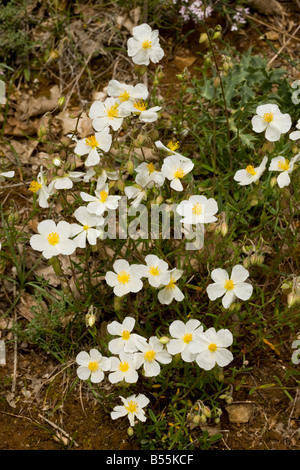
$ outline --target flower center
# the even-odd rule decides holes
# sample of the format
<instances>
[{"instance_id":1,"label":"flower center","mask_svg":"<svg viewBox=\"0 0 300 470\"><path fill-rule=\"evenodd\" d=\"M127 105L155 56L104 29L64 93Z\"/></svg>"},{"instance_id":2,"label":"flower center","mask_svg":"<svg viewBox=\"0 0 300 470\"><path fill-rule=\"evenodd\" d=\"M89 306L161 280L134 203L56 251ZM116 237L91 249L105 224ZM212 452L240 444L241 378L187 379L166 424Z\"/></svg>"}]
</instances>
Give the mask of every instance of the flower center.
<instances>
[{"instance_id":1,"label":"flower center","mask_svg":"<svg viewBox=\"0 0 300 470\"><path fill-rule=\"evenodd\" d=\"M178 149L179 147L179 141L175 141L175 142L170 141L167 145L168 148L172 151L174 151Z\"/></svg>"},{"instance_id":2,"label":"flower center","mask_svg":"<svg viewBox=\"0 0 300 470\"><path fill-rule=\"evenodd\" d=\"M227 290L232 290L234 287L234 282L230 279L226 281L224 285L224 288Z\"/></svg>"},{"instance_id":3,"label":"flower center","mask_svg":"<svg viewBox=\"0 0 300 470\"><path fill-rule=\"evenodd\" d=\"M122 339L127 341L128 339L129 341L130 336L130 332L128 330L124 330L122 333Z\"/></svg>"},{"instance_id":4,"label":"flower center","mask_svg":"<svg viewBox=\"0 0 300 470\"><path fill-rule=\"evenodd\" d=\"M160 273L160 269L158 267L152 266L149 269L149 273L153 276L158 276Z\"/></svg>"},{"instance_id":5,"label":"flower center","mask_svg":"<svg viewBox=\"0 0 300 470\"><path fill-rule=\"evenodd\" d=\"M246 167L246 171L253 176L257 175L256 174L256 172L253 166L251 165L249 165Z\"/></svg>"},{"instance_id":6,"label":"flower center","mask_svg":"<svg viewBox=\"0 0 300 470\"><path fill-rule=\"evenodd\" d=\"M32 181L29 187L29 190L33 192L34 193L35 193L43 186L40 184L36 181Z\"/></svg>"},{"instance_id":7,"label":"flower center","mask_svg":"<svg viewBox=\"0 0 300 470\"><path fill-rule=\"evenodd\" d=\"M199 203L197 203L193 205L192 210L193 214L197 215L197 216L202 214L202 205Z\"/></svg>"},{"instance_id":8,"label":"flower center","mask_svg":"<svg viewBox=\"0 0 300 470\"><path fill-rule=\"evenodd\" d=\"M108 193L107 192L103 190L103 191L100 192L100 199L103 204L106 200L108 196Z\"/></svg>"},{"instance_id":9,"label":"flower center","mask_svg":"<svg viewBox=\"0 0 300 470\"><path fill-rule=\"evenodd\" d=\"M273 121L274 114L271 112L269 113L264 113L263 118L265 121L269 123Z\"/></svg>"},{"instance_id":10,"label":"flower center","mask_svg":"<svg viewBox=\"0 0 300 470\"><path fill-rule=\"evenodd\" d=\"M117 117L119 116L118 105L116 104L106 110L108 118L112 119Z\"/></svg>"},{"instance_id":11,"label":"flower center","mask_svg":"<svg viewBox=\"0 0 300 470\"><path fill-rule=\"evenodd\" d=\"M92 147L92 149L97 148L99 145L98 141L97 141L95 136L93 135L90 136L85 139L85 144L88 146Z\"/></svg>"},{"instance_id":12,"label":"flower center","mask_svg":"<svg viewBox=\"0 0 300 470\"><path fill-rule=\"evenodd\" d=\"M283 161L279 161L278 164L278 169L285 171L289 170L289 161L288 159L284 159L284 163Z\"/></svg>"},{"instance_id":13,"label":"flower center","mask_svg":"<svg viewBox=\"0 0 300 470\"><path fill-rule=\"evenodd\" d=\"M174 178L180 178L184 177L185 173L183 169L179 167L175 170L174 174Z\"/></svg>"},{"instance_id":14,"label":"flower center","mask_svg":"<svg viewBox=\"0 0 300 470\"><path fill-rule=\"evenodd\" d=\"M128 402L127 407L125 404L125 409L130 413L138 412L137 411L137 403L131 400L131 401Z\"/></svg>"},{"instance_id":15,"label":"flower center","mask_svg":"<svg viewBox=\"0 0 300 470\"><path fill-rule=\"evenodd\" d=\"M130 277L129 273L125 272L126 271L122 271L118 274L117 278L119 283L123 284L127 284L129 282L130 278Z\"/></svg>"},{"instance_id":16,"label":"flower center","mask_svg":"<svg viewBox=\"0 0 300 470\"><path fill-rule=\"evenodd\" d=\"M90 227L88 225L84 225L83 228L85 231L89 230Z\"/></svg>"},{"instance_id":17,"label":"flower center","mask_svg":"<svg viewBox=\"0 0 300 470\"><path fill-rule=\"evenodd\" d=\"M149 362L152 362L154 359L156 354L154 350L150 350L148 351L144 354L144 356L145 360Z\"/></svg>"},{"instance_id":18,"label":"flower center","mask_svg":"<svg viewBox=\"0 0 300 470\"><path fill-rule=\"evenodd\" d=\"M118 97L121 102L125 102L126 101L130 98L130 94L125 90L124 92L119 95L119 97Z\"/></svg>"},{"instance_id":19,"label":"flower center","mask_svg":"<svg viewBox=\"0 0 300 470\"><path fill-rule=\"evenodd\" d=\"M123 372L127 372L129 370L129 366L128 362L124 361L125 362L120 362L119 367L118 365L119 369L120 370Z\"/></svg>"},{"instance_id":20,"label":"flower center","mask_svg":"<svg viewBox=\"0 0 300 470\"><path fill-rule=\"evenodd\" d=\"M59 238L60 238L58 234L55 232L53 232L48 235L47 239L50 245L54 245L53 246L59 243Z\"/></svg>"},{"instance_id":21,"label":"flower center","mask_svg":"<svg viewBox=\"0 0 300 470\"><path fill-rule=\"evenodd\" d=\"M173 289L175 288L176 280L172 277L171 276L169 284L167 285L166 286L167 289Z\"/></svg>"},{"instance_id":22,"label":"flower center","mask_svg":"<svg viewBox=\"0 0 300 470\"><path fill-rule=\"evenodd\" d=\"M217 349L217 345L213 343L211 343L208 347L209 351L211 352L215 352Z\"/></svg>"},{"instance_id":23,"label":"flower center","mask_svg":"<svg viewBox=\"0 0 300 470\"><path fill-rule=\"evenodd\" d=\"M98 370L99 366L99 364L95 361L91 361L90 363L89 361L88 367L91 372L96 372Z\"/></svg>"},{"instance_id":24,"label":"flower center","mask_svg":"<svg viewBox=\"0 0 300 470\"><path fill-rule=\"evenodd\" d=\"M143 101L145 100L140 99L137 103L134 103L134 107L139 111L142 112L140 111L145 111L147 108L147 102Z\"/></svg>"},{"instance_id":25,"label":"flower center","mask_svg":"<svg viewBox=\"0 0 300 470\"><path fill-rule=\"evenodd\" d=\"M143 40L142 47L144 49L150 49L152 46L152 42L149 40L145 40L144 42Z\"/></svg>"},{"instance_id":26,"label":"flower center","mask_svg":"<svg viewBox=\"0 0 300 470\"><path fill-rule=\"evenodd\" d=\"M155 171L155 167L153 163L152 162L149 164L147 164L147 168L149 172L149 173L153 173Z\"/></svg>"},{"instance_id":27,"label":"flower center","mask_svg":"<svg viewBox=\"0 0 300 470\"><path fill-rule=\"evenodd\" d=\"M183 339L184 343L188 344L191 340L192 342L193 336L191 333L186 333L183 337Z\"/></svg>"}]
</instances>

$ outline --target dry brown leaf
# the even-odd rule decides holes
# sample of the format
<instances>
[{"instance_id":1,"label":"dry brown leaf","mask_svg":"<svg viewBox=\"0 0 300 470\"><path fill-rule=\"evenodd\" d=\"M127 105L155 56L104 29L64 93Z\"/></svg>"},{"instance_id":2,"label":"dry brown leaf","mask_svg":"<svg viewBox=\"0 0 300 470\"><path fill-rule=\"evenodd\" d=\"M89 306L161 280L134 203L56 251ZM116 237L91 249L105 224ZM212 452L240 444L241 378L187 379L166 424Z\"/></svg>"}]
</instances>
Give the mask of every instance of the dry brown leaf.
<instances>
[{"instance_id":1,"label":"dry brown leaf","mask_svg":"<svg viewBox=\"0 0 300 470\"><path fill-rule=\"evenodd\" d=\"M20 104L19 109L21 113L21 120L29 119L29 117L41 115L54 110L58 105L58 100L60 97L60 91L58 85L55 85L50 88L50 96L49 98L45 96L40 96L36 98L32 96L29 97L28 100L22 100Z\"/></svg>"},{"instance_id":2,"label":"dry brown leaf","mask_svg":"<svg viewBox=\"0 0 300 470\"><path fill-rule=\"evenodd\" d=\"M55 273L52 266L42 266L35 270L35 274L38 276L42 277L47 281L48 281L51 286L56 287L60 285L61 284L61 280L59 278Z\"/></svg>"},{"instance_id":3,"label":"dry brown leaf","mask_svg":"<svg viewBox=\"0 0 300 470\"><path fill-rule=\"evenodd\" d=\"M260 37L259 39L263 39L267 38L268 40L275 41L279 39L279 34L275 31L268 31L268 32L261 36Z\"/></svg>"},{"instance_id":4,"label":"dry brown leaf","mask_svg":"<svg viewBox=\"0 0 300 470\"><path fill-rule=\"evenodd\" d=\"M265 15L282 15L284 14L284 10L281 4L276 0L248 0L248 3L251 8L255 9L261 13Z\"/></svg>"},{"instance_id":5,"label":"dry brown leaf","mask_svg":"<svg viewBox=\"0 0 300 470\"><path fill-rule=\"evenodd\" d=\"M63 111L55 117L60 121L62 128L63 134L66 135L71 133L75 131L77 120L77 118L71 118L70 115L72 116L73 113L68 111ZM79 137L83 138L93 133L92 121L84 111L80 116L77 128L78 133Z\"/></svg>"},{"instance_id":6,"label":"dry brown leaf","mask_svg":"<svg viewBox=\"0 0 300 470\"><path fill-rule=\"evenodd\" d=\"M32 311L32 307L36 307L38 306L44 311L48 311L47 306L45 302L43 301L39 302L35 299L29 294L23 294L20 299L20 301L17 308L20 314L29 321L31 321L34 317L34 312Z\"/></svg>"},{"instance_id":7,"label":"dry brown leaf","mask_svg":"<svg viewBox=\"0 0 300 470\"><path fill-rule=\"evenodd\" d=\"M192 66L197 59L198 58L193 56L189 57L181 57L177 56L174 58L174 62L178 70L182 72L185 68L188 68Z\"/></svg>"}]
</instances>

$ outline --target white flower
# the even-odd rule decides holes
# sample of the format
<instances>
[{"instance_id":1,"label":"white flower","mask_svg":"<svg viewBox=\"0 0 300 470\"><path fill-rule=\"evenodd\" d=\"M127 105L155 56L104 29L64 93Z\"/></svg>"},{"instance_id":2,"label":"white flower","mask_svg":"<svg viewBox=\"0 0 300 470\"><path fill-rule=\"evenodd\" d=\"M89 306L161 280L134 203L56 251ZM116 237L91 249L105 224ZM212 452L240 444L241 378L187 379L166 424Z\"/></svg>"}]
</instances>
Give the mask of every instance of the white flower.
<instances>
[{"instance_id":1,"label":"white flower","mask_svg":"<svg viewBox=\"0 0 300 470\"><path fill-rule=\"evenodd\" d=\"M295 140L296 140L300 139L300 130L296 131L294 131L290 133L289 138L294 141ZM296 128L299 129L300 129L300 119L299 119L296 125Z\"/></svg>"},{"instance_id":2,"label":"white flower","mask_svg":"<svg viewBox=\"0 0 300 470\"><path fill-rule=\"evenodd\" d=\"M290 183L290 178L289 174L293 171L294 167L294 164L299 160L300 154L295 155L297 156L292 157L290 161L284 157L283 156L279 156L272 159L269 168L270 171L278 171L282 173L277 177L277 182L279 187L282 188L288 186Z\"/></svg>"},{"instance_id":3,"label":"white flower","mask_svg":"<svg viewBox=\"0 0 300 470\"><path fill-rule=\"evenodd\" d=\"M168 153L169 155L173 155L177 156L181 158L181 160L188 160L186 161L190 160L186 157L175 151L179 148L179 142L177 141L169 141L169 142L166 147L161 141L156 141L155 144L158 149L162 149Z\"/></svg>"},{"instance_id":4,"label":"white flower","mask_svg":"<svg viewBox=\"0 0 300 470\"><path fill-rule=\"evenodd\" d=\"M161 285L165 285L169 284L170 280L170 273L168 270L168 264L163 260L159 258L155 255L150 255L145 256L145 261L147 265L145 268L143 276L147 278L150 285L157 288L161 286Z\"/></svg>"},{"instance_id":5,"label":"white flower","mask_svg":"<svg viewBox=\"0 0 300 470\"><path fill-rule=\"evenodd\" d=\"M157 114L161 109L161 107L157 106L152 107L147 109L148 103L143 100L141 99L140 101L134 102L129 101L125 103L124 104L124 108L128 114L133 113L133 114L138 116L140 121L145 122L153 122L157 120L158 118L158 114Z\"/></svg>"},{"instance_id":6,"label":"white flower","mask_svg":"<svg viewBox=\"0 0 300 470\"><path fill-rule=\"evenodd\" d=\"M7 172L1 172L0 175L0 182L2 182L6 179L4 178L12 178L14 176L15 172L13 171L9 171Z\"/></svg>"},{"instance_id":7,"label":"white flower","mask_svg":"<svg viewBox=\"0 0 300 470\"><path fill-rule=\"evenodd\" d=\"M109 192L108 185L109 184L105 184L102 190L98 189L95 190L95 197L87 193L83 192L80 193L81 198L85 201L90 203L87 206L88 211L92 214L97 214L95 215L100 216L107 210L117 210L118 206L121 196L115 195L109 195L108 190Z\"/></svg>"},{"instance_id":8,"label":"white flower","mask_svg":"<svg viewBox=\"0 0 300 470\"><path fill-rule=\"evenodd\" d=\"M174 268L174 269L170 271L170 282L163 289L159 291L158 295L158 299L161 304L169 305L172 301L174 299L177 301L182 301L184 297L184 296L182 292L178 287L175 282L182 276L183 272L183 271L176 268Z\"/></svg>"},{"instance_id":9,"label":"white flower","mask_svg":"<svg viewBox=\"0 0 300 470\"><path fill-rule=\"evenodd\" d=\"M89 113L89 117L93 120L92 122L93 126L96 131L101 131L103 128L111 126L114 131L118 130L121 126L124 118L130 114L126 106L126 102L119 104L119 102L113 98L109 96L104 102L100 101L95 101L91 106Z\"/></svg>"},{"instance_id":10,"label":"white flower","mask_svg":"<svg viewBox=\"0 0 300 470\"><path fill-rule=\"evenodd\" d=\"M132 185L133 186L129 186L125 187L124 191L126 196L130 199L134 199L131 204L134 207L138 207L140 203L141 205L142 200L146 200L147 198L147 192L140 187L139 187Z\"/></svg>"},{"instance_id":11,"label":"white flower","mask_svg":"<svg viewBox=\"0 0 300 470\"><path fill-rule=\"evenodd\" d=\"M170 363L172 360L172 356L165 350L163 345L157 337L153 336L149 338L149 343L142 341L137 340L138 349L143 352L134 353L134 360L137 370L143 365L146 378L147 377L153 377L159 375L161 369L159 363L166 364Z\"/></svg>"},{"instance_id":12,"label":"white flower","mask_svg":"<svg viewBox=\"0 0 300 470\"><path fill-rule=\"evenodd\" d=\"M176 210L179 215L184 216L179 222L188 224L209 223L216 221L217 219L214 215L218 210L218 206L216 201L212 198L208 199L204 196L199 196L195 195L190 197L189 200L185 200L180 203Z\"/></svg>"},{"instance_id":13,"label":"white flower","mask_svg":"<svg viewBox=\"0 0 300 470\"><path fill-rule=\"evenodd\" d=\"M83 176L83 181L85 182L89 182L93 177L96 173L94 169L93 168L89 168L85 174L84 178Z\"/></svg>"},{"instance_id":14,"label":"white flower","mask_svg":"<svg viewBox=\"0 0 300 470\"><path fill-rule=\"evenodd\" d=\"M148 91L145 85L140 83L134 86L130 85L127 85L116 80L110 80L108 84L107 94L112 97L119 100L120 103L130 100L130 101L141 100L139 99L146 100L148 96Z\"/></svg>"},{"instance_id":15,"label":"white flower","mask_svg":"<svg viewBox=\"0 0 300 470\"><path fill-rule=\"evenodd\" d=\"M99 236L103 233L97 227L104 224L104 221L103 217L93 214L89 213L87 207L81 206L76 210L74 214L75 218L79 221L81 225L75 223L71 224L71 236L76 243L77 247L82 248L86 248L86 241L87 239L90 245L95 245Z\"/></svg>"},{"instance_id":16,"label":"white flower","mask_svg":"<svg viewBox=\"0 0 300 470\"><path fill-rule=\"evenodd\" d=\"M113 371L109 374L108 378L111 383L117 383L123 380L128 383L135 383L138 379L138 375L132 354L128 354L121 351L119 354L119 358L115 357L111 357L111 366L110 370Z\"/></svg>"},{"instance_id":17,"label":"white flower","mask_svg":"<svg viewBox=\"0 0 300 470\"><path fill-rule=\"evenodd\" d=\"M161 169L162 173L165 177L171 181L170 187L177 191L182 191L183 187L180 180L186 176L193 168L195 164L191 160L186 158L182 159L180 155L173 155L165 158Z\"/></svg>"},{"instance_id":18,"label":"white flower","mask_svg":"<svg viewBox=\"0 0 300 470\"><path fill-rule=\"evenodd\" d=\"M262 161L260 165L257 167L252 166L254 165L248 165L245 169L239 170L235 173L234 178L234 180L238 182L239 185L248 185L259 180L260 176L262 175L265 170L268 158L269 157L265 156Z\"/></svg>"},{"instance_id":19,"label":"white flower","mask_svg":"<svg viewBox=\"0 0 300 470\"><path fill-rule=\"evenodd\" d=\"M200 320L192 319L188 320L186 324L179 320L175 320L169 327L170 335L175 339L171 339L167 344L167 349L170 354L174 355L180 353L183 360L187 362L191 362L195 359L195 355L191 353L190 349L197 339L199 334L203 332L203 327L200 323Z\"/></svg>"},{"instance_id":20,"label":"white flower","mask_svg":"<svg viewBox=\"0 0 300 470\"><path fill-rule=\"evenodd\" d=\"M227 309L229 307L236 297L242 300L248 300L251 296L253 291L253 287L251 284L244 282L249 276L249 272L241 265L235 265L232 270L230 279L226 270L219 268L215 269L211 272L211 276L214 282L213 284L209 284L207 288L207 293L210 300L214 300L224 295L222 302L223 307Z\"/></svg>"},{"instance_id":21,"label":"white flower","mask_svg":"<svg viewBox=\"0 0 300 470\"><path fill-rule=\"evenodd\" d=\"M159 187L160 187L164 184L165 178L162 172L156 170L154 165L151 161L151 163L143 162L134 170L138 173L135 179L136 183L144 187L152 188L155 184Z\"/></svg>"},{"instance_id":22,"label":"white flower","mask_svg":"<svg viewBox=\"0 0 300 470\"><path fill-rule=\"evenodd\" d=\"M110 370L111 364L110 358L104 357L101 354L97 349L91 349L89 355L87 352L83 351L78 354L76 358L76 361L79 366L77 369L77 374L80 379L85 380L90 378L92 383L97 383L101 382L104 378L104 371Z\"/></svg>"},{"instance_id":23,"label":"white flower","mask_svg":"<svg viewBox=\"0 0 300 470\"><path fill-rule=\"evenodd\" d=\"M143 422L145 422L147 418L146 417L143 408L149 404L149 399L145 395L141 394L135 395L135 394L130 396L126 399L121 396L120 397L123 403L123 406L119 405L114 407L113 411L111 413L111 418L114 420L127 415L131 426L133 427L135 424L135 418Z\"/></svg>"},{"instance_id":24,"label":"white flower","mask_svg":"<svg viewBox=\"0 0 300 470\"><path fill-rule=\"evenodd\" d=\"M47 259L60 254L66 255L70 255L76 250L76 242L70 239L71 231L71 225L63 220L57 224L51 220L44 220L38 224L37 229L39 233L32 236L30 240L30 244L33 249L42 252L43 256Z\"/></svg>"},{"instance_id":25,"label":"white flower","mask_svg":"<svg viewBox=\"0 0 300 470\"><path fill-rule=\"evenodd\" d=\"M48 198L49 200L50 194L50 189L47 187L46 182L46 178L44 175L43 168L41 165L40 170L40 171L37 176L37 181L32 181L29 187L29 190L38 195L38 202L40 207L45 208L49 207Z\"/></svg>"},{"instance_id":26,"label":"white flower","mask_svg":"<svg viewBox=\"0 0 300 470\"><path fill-rule=\"evenodd\" d=\"M85 175L85 172L71 171L67 173L66 173L62 176L55 177L48 187L51 196L54 192L54 190L69 189L73 188L73 182L80 182Z\"/></svg>"},{"instance_id":27,"label":"white flower","mask_svg":"<svg viewBox=\"0 0 300 470\"><path fill-rule=\"evenodd\" d=\"M111 146L112 141L112 137L109 133L109 128L105 126L101 131L94 134L84 139L79 140L74 150L76 154L81 156L88 154L88 156L85 162L86 167L93 166L97 165L100 161L100 157L97 148L105 152L108 152Z\"/></svg>"},{"instance_id":28,"label":"white flower","mask_svg":"<svg viewBox=\"0 0 300 470\"><path fill-rule=\"evenodd\" d=\"M261 105L257 107L256 112L257 113L252 119L252 126L254 131L258 133L265 131L265 136L267 140L272 141L278 141L281 135L289 131L292 123L291 118L289 114L282 114L276 104L267 104L265 105Z\"/></svg>"},{"instance_id":29,"label":"white flower","mask_svg":"<svg viewBox=\"0 0 300 470\"><path fill-rule=\"evenodd\" d=\"M114 292L116 296L121 296L125 295L130 292L134 292L135 293L141 290L143 286L141 279L143 275L143 266L135 264L131 265L125 260L118 260L113 264L113 268L115 272L109 271L106 274L105 279L108 285L114 288Z\"/></svg>"},{"instance_id":30,"label":"white flower","mask_svg":"<svg viewBox=\"0 0 300 470\"><path fill-rule=\"evenodd\" d=\"M232 353L225 348L229 347L233 341L232 333L227 329L222 329L217 332L214 328L210 328L200 335L192 346L191 344L191 351L193 354L197 354L195 360L200 367L206 370L210 370L217 364L221 367L227 366L233 359Z\"/></svg>"},{"instance_id":31,"label":"white flower","mask_svg":"<svg viewBox=\"0 0 300 470\"><path fill-rule=\"evenodd\" d=\"M159 37L158 39L159 31L157 30L153 30L149 25L145 23L133 28L132 33L133 37L129 38L127 42L128 52L128 56L131 57L134 63L140 65L149 65L151 59L152 63L157 63L164 57L164 52L159 43Z\"/></svg>"},{"instance_id":32,"label":"white flower","mask_svg":"<svg viewBox=\"0 0 300 470\"><path fill-rule=\"evenodd\" d=\"M131 353L136 352L138 349L136 343L136 339L141 337L135 333L131 333L134 327L135 323L134 318L130 317L125 317L122 324L116 321L114 321L107 325L107 330L109 334L119 336L119 338L112 339L108 344L108 348L112 354L116 354L117 356L120 352Z\"/></svg>"}]
</instances>

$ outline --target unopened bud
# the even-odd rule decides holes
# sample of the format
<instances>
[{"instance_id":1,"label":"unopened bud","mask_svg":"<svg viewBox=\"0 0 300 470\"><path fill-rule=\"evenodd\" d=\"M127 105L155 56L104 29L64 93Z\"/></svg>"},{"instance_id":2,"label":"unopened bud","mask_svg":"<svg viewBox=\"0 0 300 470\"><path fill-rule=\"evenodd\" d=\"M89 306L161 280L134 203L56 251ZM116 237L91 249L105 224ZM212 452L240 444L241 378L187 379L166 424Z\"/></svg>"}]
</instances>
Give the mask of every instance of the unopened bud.
<instances>
[{"instance_id":1,"label":"unopened bud","mask_svg":"<svg viewBox=\"0 0 300 470\"><path fill-rule=\"evenodd\" d=\"M207 419L205 415L203 414L201 414L200 417L200 422L204 424L205 423L207 422Z\"/></svg>"},{"instance_id":2,"label":"unopened bud","mask_svg":"<svg viewBox=\"0 0 300 470\"><path fill-rule=\"evenodd\" d=\"M122 308L122 306L123 302L122 297L119 297L115 296L114 299L114 308L116 312L120 311Z\"/></svg>"},{"instance_id":3,"label":"unopened bud","mask_svg":"<svg viewBox=\"0 0 300 470\"><path fill-rule=\"evenodd\" d=\"M287 299L287 303L289 308L293 306L296 302L297 301L297 297L296 297L295 293L291 292L288 295Z\"/></svg>"},{"instance_id":4,"label":"unopened bud","mask_svg":"<svg viewBox=\"0 0 300 470\"><path fill-rule=\"evenodd\" d=\"M62 162L60 158L59 157L55 157L52 161L53 165L55 165L57 167L61 166Z\"/></svg>"},{"instance_id":5,"label":"unopened bud","mask_svg":"<svg viewBox=\"0 0 300 470\"><path fill-rule=\"evenodd\" d=\"M145 140L145 136L140 134L134 142L135 147L140 148L143 146Z\"/></svg>"},{"instance_id":6,"label":"unopened bud","mask_svg":"<svg viewBox=\"0 0 300 470\"><path fill-rule=\"evenodd\" d=\"M295 156L299 151L299 149L297 145L293 145L292 148L292 152Z\"/></svg>"},{"instance_id":7,"label":"unopened bud","mask_svg":"<svg viewBox=\"0 0 300 470\"><path fill-rule=\"evenodd\" d=\"M253 198L250 202L250 205L253 206L257 205L259 201L258 200L257 198Z\"/></svg>"},{"instance_id":8,"label":"unopened bud","mask_svg":"<svg viewBox=\"0 0 300 470\"><path fill-rule=\"evenodd\" d=\"M127 163L126 168L127 166L127 171L129 174L133 174L134 170L134 165L132 161L133 160L128 160Z\"/></svg>"},{"instance_id":9,"label":"unopened bud","mask_svg":"<svg viewBox=\"0 0 300 470\"><path fill-rule=\"evenodd\" d=\"M128 437L129 435L130 437L133 436L134 432L134 430L130 425L127 430Z\"/></svg>"},{"instance_id":10,"label":"unopened bud","mask_svg":"<svg viewBox=\"0 0 300 470\"><path fill-rule=\"evenodd\" d=\"M63 271L61 266L60 261L57 256L54 256L50 258L48 262L49 262L50 265L52 265L54 272L59 276L63 274Z\"/></svg>"},{"instance_id":11,"label":"unopened bud","mask_svg":"<svg viewBox=\"0 0 300 470\"><path fill-rule=\"evenodd\" d=\"M241 303L239 302L233 302L229 307L228 309L230 312L239 311L241 308Z\"/></svg>"},{"instance_id":12,"label":"unopened bud","mask_svg":"<svg viewBox=\"0 0 300 470\"><path fill-rule=\"evenodd\" d=\"M213 82L214 87L217 88L220 84L220 78L218 77L216 77Z\"/></svg>"},{"instance_id":13,"label":"unopened bud","mask_svg":"<svg viewBox=\"0 0 300 470\"><path fill-rule=\"evenodd\" d=\"M58 106L63 106L65 102L65 97L63 96L59 98L58 101Z\"/></svg>"},{"instance_id":14,"label":"unopened bud","mask_svg":"<svg viewBox=\"0 0 300 470\"><path fill-rule=\"evenodd\" d=\"M90 327L91 327L95 324L96 320L96 316L93 314L91 313L89 314L90 313L86 314L86 325Z\"/></svg>"},{"instance_id":15,"label":"unopened bud","mask_svg":"<svg viewBox=\"0 0 300 470\"><path fill-rule=\"evenodd\" d=\"M277 186L277 176L276 178L275 176L271 178L270 183L270 187L273 188L276 184Z\"/></svg>"},{"instance_id":16,"label":"unopened bud","mask_svg":"<svg viewBox=\"0 0 300 470\"><path fill-rule=\"evenodd\" d=\"M208 40L208 37L206 33L202 33L200 36L199 41L200 44L203 43Z\"/></svg>"},{"instance_id":17,"label":"unopened bud","mask_svg":"<svg viewBox=\"0 0 300 470\"><path fill-rule=\"evenodd\" d=\"M165 336L161 337L159 340L163 345L167 345L165 344L169 343L170 340L171 339Z\"/></svg>"},{"instance_id":18,"label":"unopened bud","mask_svg":"<svg viewBox=\"0 0 300 470\"><path fill-rule=\"evenodd\" d=\"M233 402L233 398L231 396L227 396L226 401L226 402L228 405L232 403Z\"/></svg>"},{"instance_id":19,"label":"unopened bud","mask_svg":"<svg viewBox=\"0 0 300 470\"><path fill-rule=\"evenodd\" d=\"M40 139L44 137L47 133L47 131L46 127L42 124L38 130L38 136Z\"/></svg>"},{"instance_id":20,"label":"unopened bud","mask_svg":"<svg viewBox=\"0 0 300 470\"><path fill-rule=\"evenodd\" d=\"M125 184L123 180L118 180L117 183L117 188L122 192L123 192L125 188Z\"/></svg>"},{"instance_id":21,"label":"unopened bud","mask_svg":"<svg viewBox=\"0 0 300 470\"><path fill-rule=\"evenodd\" d=\"M197 416L194 416L193 420L193 424L198 425L201 423L201 419L200 415L195 415Z\"/></svg>"},{"instance_id":22,"label":"unopened bud","mask_svg":"<svg viewBox=\"0 0 300 470\"><path fill-rule=\"evenodd\" d=\"M161 195L159 195L156 199L156 204L162 204L164 200L163 196Z\"/></svg>"},{"instance_id":23,"label":"unopened bud","mask_svg":"<svg viewBox=\"0 0 300 470\"><path fill-rule=\"evenodd\" d=\"M244 259L243 262L243 267L247 269L248 268L249 268L251 264L250 257L248 257Z\"/></svg>"},{"instance_id":24,"label":"unopened bud","mask_svg":"<svg viewBox=\"0 0 300 470\"><path fill-rule=\"evenodd\" d=\"M209 407L205 406L202 411L203 411L204 415L208 418L211 418L211 411Z\"/></svg>"},{"instance_id":25,"label":"unopened bud","mask_svg":"<svg viewBox=\"0 0 300 470\"><path fill-rule=\"evenodd\" d=\"M228 226L226 222L223 222L221 225L221 233L224 238L228 232Z\"/></svg>"},{"instance_id":26,"label":"unopened bud","mask_svg":"<svg viewBox=\"0 0 300 470\"><path fill-rule=\"evenodd\" d=\"M217 39L221 37L221 32L220 31L216 31L213 36L212 38L213 40Z\"/></svg>"}]
</instances>

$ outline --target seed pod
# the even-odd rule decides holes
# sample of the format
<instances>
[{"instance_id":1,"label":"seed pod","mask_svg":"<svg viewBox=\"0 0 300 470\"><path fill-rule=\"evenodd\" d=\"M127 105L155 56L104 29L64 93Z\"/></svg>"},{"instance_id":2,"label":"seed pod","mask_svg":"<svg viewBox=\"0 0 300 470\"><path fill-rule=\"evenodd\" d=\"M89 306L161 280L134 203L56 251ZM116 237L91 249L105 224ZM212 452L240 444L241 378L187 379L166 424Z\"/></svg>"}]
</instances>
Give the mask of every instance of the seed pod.
<instances>
[{"instance_id":1,"label":"seed pod","mask_svg":"<svg viewBox=\"0 0 300 470\"><path fill-rule=\"evenodd\" d=\"M208 39L208 37L206 33L202 33L200 36L199 41L200 44L206 42Z\"/></svg>"},{"instance_id":2,"label":"seed pod","mask_svg":"<svg viewBox=\"0 0 300 470\"><path fill-rule=\"evenodd\" d=\"M166 345L170 340L171 339L165 336L162 337L158 340L164 345Z\"/></svg>"}]
</instances>

